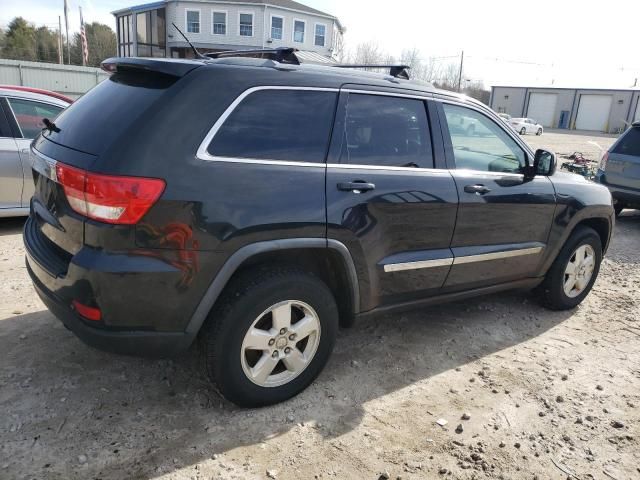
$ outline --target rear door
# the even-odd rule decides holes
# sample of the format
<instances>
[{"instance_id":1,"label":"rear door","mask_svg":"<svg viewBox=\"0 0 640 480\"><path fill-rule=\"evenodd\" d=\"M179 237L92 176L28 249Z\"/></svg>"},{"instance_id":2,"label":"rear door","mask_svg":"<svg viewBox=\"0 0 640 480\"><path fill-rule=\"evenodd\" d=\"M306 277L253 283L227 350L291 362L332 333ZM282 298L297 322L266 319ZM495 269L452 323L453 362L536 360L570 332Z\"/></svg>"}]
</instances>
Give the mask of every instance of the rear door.
<instances>
[{"instance_id":1,"label":"rear door","mask_svg":"<svg viewBox=\"0 0 640 480\"><path fill-rule=\"evenodd\" d=\"M529 154L522 146L501 124L473 105L451 103L444 101L439 105L448 164L454 177L460 201L455 230L451 244L454 257L454 263L445 285L447 291L463 290L527 278L536 274L543 258L555 210L555 191L551 181L542 175L527 180L522 173ZM469 136L464 132L449 128L451 124L455 125L461 116L482 124L487 133L481 136Z\"/></svg>"},{"instance_id":2,"label":"rear door","mask_svg":"<svg viewBox=\"0 0 640 480\"><path fill-rule=\"evenodd\" d=\"M620 186L625 188L636 189L640 190L640 127L632 127L624 134L621 137L612 148L609 154L605 172L605 183Z\"/></svg>"},{"instance_id":3,"label":"rear door","mask_svg":"<svg viewBox=\"0 0 640 480\"><path fill-rule=\"evenodd\" d=\"M22 207L28 207L31 198L34 192L34 185L32 181L31 169L30 152L29 147L33 139L37 137L44 127L43 119L46 118L53 122L64 107L43 102L22 98L9 97L7 100L11 111L19 130L19 135L16 140L21 163L22 173L25 179L20 202Z\"/></svg>"},{"instance_id":4,"label":"rear door","mask_svg":"<svg viewBox=\"0 0 640 480\"><path fill-rule=\"evenodd\" d=\"M7 118L5 111L9 109L5 97L0 97L0 209L17 208L21 206L21 198L24 180L23 179L23 173L17 143Z\"/></svg>"},{"instance_id":5,"label":"rear door","mask_svg":"<svg viewBox=\"0 0 640 480\"><path fill-rule=\"evenodd\" d=\"M348 87L341 91L327 169L327 198L328 238L339 240L348 247L355 261L360 281L363 312L381 305L396 304L434 294L441 289L453 259L449 246L454 227L458 199L453 179L444 166L443 148L437 114L428 108L428 99L397 94L367 91L362 87Z\"/></svg>"}]
</instances>

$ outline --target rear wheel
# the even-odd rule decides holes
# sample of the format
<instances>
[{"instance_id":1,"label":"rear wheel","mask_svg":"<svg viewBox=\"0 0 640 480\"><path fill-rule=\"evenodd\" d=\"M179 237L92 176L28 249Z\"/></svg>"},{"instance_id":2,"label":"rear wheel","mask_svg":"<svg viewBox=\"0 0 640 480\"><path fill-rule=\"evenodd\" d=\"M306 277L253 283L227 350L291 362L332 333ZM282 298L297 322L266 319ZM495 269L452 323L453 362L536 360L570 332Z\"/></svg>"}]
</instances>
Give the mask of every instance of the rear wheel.
<instances>
[{"instance_id":1,"label":"rear wheel","mask_svg":"<svg viewBox=\"0 0 640 480\"><path fill-rule=\"evenodd\" d=\"M583 301L590 291L597 277L602 259L602 247L600 237L591 227L580 227L576 229L569 238L551 267L539 289L543 304L547 307L554 310L567 310L575 307Z\"/></svg>"},{"instance_id":2,"label":"rear wheel","mask_svg":"<svg viewBox=\"0 0 640 480\"><path fill-rule=\"evenodd\" d=\"M525 135L526 133L526 128L524 127L522 127L520 131L520 135Z\"/></svg>"},{"instance_id":3,"label":"rear wheel","mask_svg":"<svg viewBox=\"0 0 640 480\"><path fill-rule=\"evenodd\" d=\"M257 407L278 403L294 396L306 388L322 370L332 351L338 329L338 310L332 293L324 283L313 275L294 268L275 268L249 271L234 280L210 315L207 327L202 336L202 351L206 373L226 398L242 407Z\"/></svg>"}]
</instances>

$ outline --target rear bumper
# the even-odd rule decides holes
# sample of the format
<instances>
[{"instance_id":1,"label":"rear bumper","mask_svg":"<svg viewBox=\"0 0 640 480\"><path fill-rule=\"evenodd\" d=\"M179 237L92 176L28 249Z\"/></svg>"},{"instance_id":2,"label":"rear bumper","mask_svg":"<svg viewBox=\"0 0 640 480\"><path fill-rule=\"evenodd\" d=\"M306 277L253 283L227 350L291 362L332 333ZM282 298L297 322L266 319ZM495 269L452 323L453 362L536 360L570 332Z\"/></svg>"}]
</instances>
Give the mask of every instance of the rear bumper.
<instances>
[{"instance_id":1,"label":"rear bumper","mask_svg":"<svg viewBox=\"0 0 640 480\"><path fill-rule=\"evenodd\" d=\"M100 250L83 248L75 255L67 258L40 234L31 216L25 225L24 239L27 269L37 293L50 311L84 342L93 347L110 352L140 356L159 357L171 356L187 349L195 338L196 333L185 333L183 323L188 319L169 310L168 305L179 304L179 297L171 294L171 280L181 276L175 267L157 259L132 255L113 255ZM102 310L102 321L85 320L72 307L73 300Z\"/></svg>"},{"instance_id":2,"label":"rear bumper","mask_svg":"<svg viewBox=\"0 0 640 480\"><path fill-rule=\"evenodd\" d=\"M615 203L620 202L632 206L640 206L640 190L622 187L606 183L606 173L599 169L594 180L599 183L607 187L611 193Z\"/></svg>"}]
</instances>

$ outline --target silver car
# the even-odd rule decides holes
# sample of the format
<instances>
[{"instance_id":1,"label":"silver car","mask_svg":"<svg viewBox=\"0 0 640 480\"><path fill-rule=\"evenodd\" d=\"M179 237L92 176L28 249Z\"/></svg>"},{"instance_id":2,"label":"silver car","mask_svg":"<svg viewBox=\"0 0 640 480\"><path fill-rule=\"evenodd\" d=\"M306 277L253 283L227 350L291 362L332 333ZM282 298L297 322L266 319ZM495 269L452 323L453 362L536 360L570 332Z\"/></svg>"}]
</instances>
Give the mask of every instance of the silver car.
<instances>
[{"instance_id":1,"label":"silver car","mask_svg":"<svg viewBox=\"0 0 640 480\"><path fill-rule=\"evenodd\" d=\"M30 199L34 192L29 154L29 146L31 142L40 132L44 128L43 119L47 118L52 121L69 103L54 96L9 88L0 87L0 217L6 217L28 215Z\"/></svg>"}]
</instances>

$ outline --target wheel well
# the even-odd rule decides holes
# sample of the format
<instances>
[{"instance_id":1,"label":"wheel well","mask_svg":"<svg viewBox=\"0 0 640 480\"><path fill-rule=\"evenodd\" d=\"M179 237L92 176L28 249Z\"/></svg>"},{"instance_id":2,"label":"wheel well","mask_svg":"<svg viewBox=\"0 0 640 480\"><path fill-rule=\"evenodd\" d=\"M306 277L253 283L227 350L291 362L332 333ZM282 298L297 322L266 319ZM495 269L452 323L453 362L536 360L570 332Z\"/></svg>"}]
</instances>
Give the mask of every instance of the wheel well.
<instances>
[{"instance_id":1,"label":"wheel well","mask_svg":"<svg viewBox=\"0 0 640 480\"><path fill-rule=\"evenodd\" d=\"M352 326L355 317L353 293L344 259L338 252L327 248L303 248L301 249L290 249L264 252L253 256L244 261L233 274L227 285L237 276L250 269L259 268L267 268L271 265L292 265L303 269L317 276L327 285L333 294L337 304L340 316L340 326L345 327Z\"/></svg>"},{"instance_id":2,"label":"wheel well","mask_svg":"<svg viewBox=\"0 0 640 480\"><path fill-rule=\"evenodd\" d=\"M597 232L601 240L601 242L603 253L606 252L608 246L610 230L610 225L608 220L603 218L589 218L579 222L576 226L576 228L581 225L590 227Z\"/></svg>"}]
</instances>

